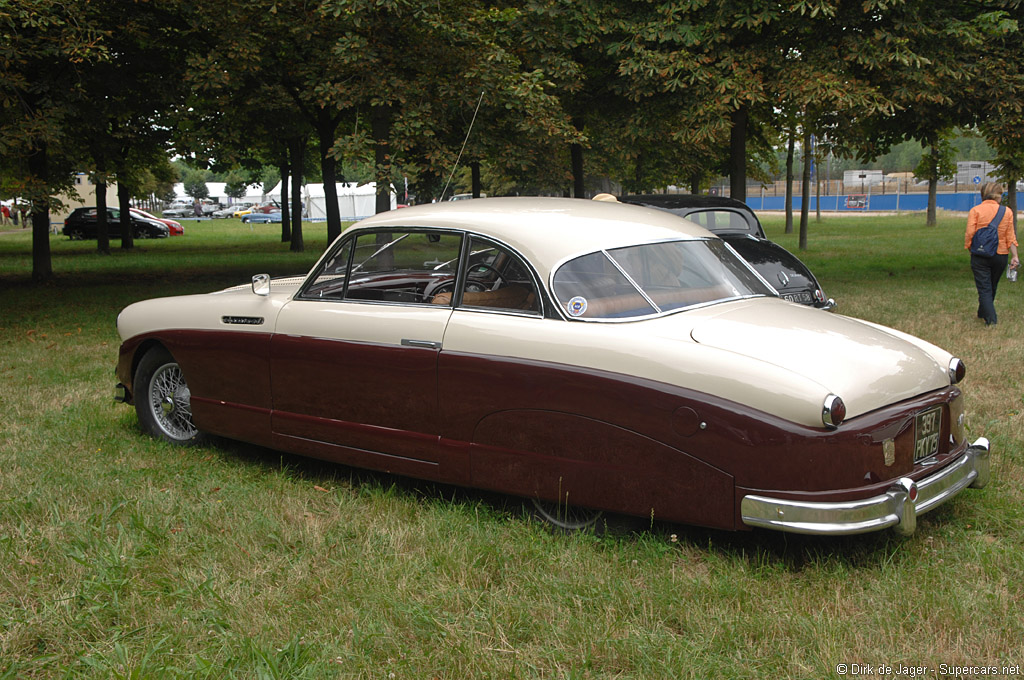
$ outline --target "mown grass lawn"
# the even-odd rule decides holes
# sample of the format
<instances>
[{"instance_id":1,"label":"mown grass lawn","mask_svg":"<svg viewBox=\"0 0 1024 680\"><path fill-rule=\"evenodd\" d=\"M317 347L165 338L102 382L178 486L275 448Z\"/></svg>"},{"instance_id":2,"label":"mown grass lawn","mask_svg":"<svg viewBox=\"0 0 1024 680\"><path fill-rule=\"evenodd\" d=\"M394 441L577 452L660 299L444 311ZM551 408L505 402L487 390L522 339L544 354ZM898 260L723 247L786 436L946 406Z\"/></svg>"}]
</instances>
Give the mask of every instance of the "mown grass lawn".
<instances>
[{"instance_id":1,"label":"mown grass lawn","mask_svg":"<svg viewBox=\"0 0 1024 680\"><path fill-rule=\"evenodd\" d=\"M95 255L95 243L52 238L55 283L31 285L29 235L0 234L0 678L89 677L336 678L839 678L838 664L927 666L925 677L956 677L951 665L1024 666L1022 433L1023 283L1004 283L997 301L1001 324L987 329L975 318L976 298L963 245L963 217L946 218L934 229L917 216L836 218L811 223L810 248L801 254L845 313L923 336L966 360L970 431L993 440L993 481L985 490L970 491L920 519L916 535L904 540L889 533L836 540L766 533L732 533L614 518L604 535L551 533L511 499L359 471L236 444L180 450L140 435L133 409L111 402L118 342L113 322L119 309L137 299L217 289L264 271L280 275L304 272L327 244L324 225L304 225L307 251L296 255L280 242L280 225L241 225L237 220L186 226L185 237L139 242L136 252ZM797 236L783 234L781 218L768 217L768 234L795 252Z\"/></svg>"}]
</instances>

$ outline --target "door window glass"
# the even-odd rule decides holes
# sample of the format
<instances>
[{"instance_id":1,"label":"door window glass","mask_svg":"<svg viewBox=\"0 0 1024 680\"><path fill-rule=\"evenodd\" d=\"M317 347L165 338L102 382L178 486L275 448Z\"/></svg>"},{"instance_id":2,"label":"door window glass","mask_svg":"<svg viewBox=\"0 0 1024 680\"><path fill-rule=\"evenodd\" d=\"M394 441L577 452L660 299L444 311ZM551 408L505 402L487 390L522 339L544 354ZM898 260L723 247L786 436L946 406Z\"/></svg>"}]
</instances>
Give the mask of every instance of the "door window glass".
<instances>
[{"instance_id":1,"label":"door window glass","mask_svg":"<svg viewBox=\"0 0 1024 680\"><path fill-rule=\"evenodd\" d=\"M414 304L430 304L439 287L454 285L461 245L461 235L443 232L431 232L394 229L387 231L363 232L346 241L335 254L328 256L314 279L304 290L302 297L307 298Z\"/></svg>"},{"instance_id":2,"label":"door window glass","mask_svg":"<svg viewBox=\"0 0 1024 680\"><path fill-rule=\"evenodd\" d=\"M471 237L466 271L462 284L460 308L540 314L541 310L538 292L529 268L521 258L507 248L491 241L477 237ZM444 303L435 296L435 303L440 304Z\"/></svg>"},{"instance_id":3,"label":"door window glass","mask_svg":"<svg viewBox=\"0 0 1024 680\"><path fill-rule=\"evenodd\" d=\"M325 258L316 276L302 293L301 298L314 299L340 300L343 296L349 257L351 250L352 239L347 239Z\"/></svg>"}]
</instances>

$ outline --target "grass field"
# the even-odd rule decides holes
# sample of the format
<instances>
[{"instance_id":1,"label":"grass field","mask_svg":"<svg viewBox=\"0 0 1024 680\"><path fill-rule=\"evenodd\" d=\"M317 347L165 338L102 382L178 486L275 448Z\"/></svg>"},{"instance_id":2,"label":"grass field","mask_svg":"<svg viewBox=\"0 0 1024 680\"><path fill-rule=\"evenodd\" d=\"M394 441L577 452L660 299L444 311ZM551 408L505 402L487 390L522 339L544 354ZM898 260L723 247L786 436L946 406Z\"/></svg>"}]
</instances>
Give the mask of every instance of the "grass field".
<instances>
[{"instance_id":1,"label":"grass field","mask_svg":"<svg viewBox=\"0 0 1024 680\"><path fill-rule=\"evenodd\" d=\"M278 276L305 271L326 245L325 226L304 224L307 252L293 255L280 241L280 225L241 225L237 220L187 225L185 237L140 242L134 252L97 255L94 244L52 237L54 283L31 285L29 234L0 234L0 678L852 678L853 664L871 668L920 677L975 677L950 668L971 664L1024 668L1024 481L1022 471L1024 283L1004 283L996 302L1001 324L987 329L975 318L976 298L963 243L963 217L948 217L933 229L917 216L837 218L811 224L810 248L801 254L845 313L919 335L965 359L970 432L993 441L993 481L985 490L967 492L919 520L917 534L905 540L890 533L835 540L761 532L733 533L613 518L605 534L557 534L531 519L518 500L354 470L233 443L180 450L140 435L134 411L111 400L118 343L113 320L124 305L143 298L218 289L265 270ZM767 219L768 235L796 252L796 235L783 235L781 219Z\"/></svg>"}]
</instances>

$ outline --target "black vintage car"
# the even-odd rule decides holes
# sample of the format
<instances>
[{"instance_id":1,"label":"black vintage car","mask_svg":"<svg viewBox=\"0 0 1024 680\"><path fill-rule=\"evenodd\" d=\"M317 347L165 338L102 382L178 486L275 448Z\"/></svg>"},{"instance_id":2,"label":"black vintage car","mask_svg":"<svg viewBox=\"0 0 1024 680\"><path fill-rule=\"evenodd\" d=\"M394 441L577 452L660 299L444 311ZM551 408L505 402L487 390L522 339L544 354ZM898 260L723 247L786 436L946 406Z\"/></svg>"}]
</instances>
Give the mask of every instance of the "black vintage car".
<instances>
[{"instance_id":1,"label":"black vintage car","mask_svg":"<svg viewBox=\"0 0 1024 680\"><path fill-rule=\"evenodd\" d=\"M64 221L63 234L73 240L86 239L96 239L98 235L97 222L97 207L82 207L74 210ZM131 217L133 238L140 239L169 237L169 231L167 226L159 222L133 215ZM120 239L121 235L120 209L107 207L107 216L108 234L110 238Z\"/></svg>"},{"instance_id":2,"label":"black vintage car","mask_svg":"<svg viewBox=\"0 0 1024 680\"><path fill-rule=\"evenodd\" d=\"M727 242L775 288L783 299L823 309L835 308L835 301L826 297L820 284L808 268L794 255L782 247L766 238L764 231L753 211L745 203L730 198L682 194L666 195L628 195L620 197L620 201L665 210L703 226Z\"/></svg>"}]
</instances>

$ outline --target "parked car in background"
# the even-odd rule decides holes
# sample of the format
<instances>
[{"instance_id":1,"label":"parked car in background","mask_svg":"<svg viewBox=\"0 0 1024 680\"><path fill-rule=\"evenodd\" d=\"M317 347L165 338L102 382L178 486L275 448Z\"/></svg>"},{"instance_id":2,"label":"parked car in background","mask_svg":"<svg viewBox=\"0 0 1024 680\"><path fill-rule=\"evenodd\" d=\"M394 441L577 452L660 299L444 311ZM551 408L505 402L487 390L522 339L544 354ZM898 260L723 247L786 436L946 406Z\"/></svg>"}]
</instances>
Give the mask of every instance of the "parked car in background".
<instances>
[{"instance_id":1,"label":"parked car in background","mask_svg":"<svg viewBox=\"0 0 1024 680\"><path fill-rule=\"evenodd\" d=\"M220 219L224 218L237 217L236 212L248 209L251 204L249 203L238 203L220 209L215 211L211 214L211 217Z\"/></svg>"},{"instance_id":2,"label":"parked car in background","mask_svg":"<svg viewBox=\"0 0 1024 680\"><path fill-rule=\"evenodd\" d=\"M631 205L556 198L496 198L425 205L378 214L344 230L307 275L276 280L259 274L249 283L214 293L156 299L132 304L118 315L117 398L134 405L143 430L176 445L192 444L203 432L349 465L531 498L541 515L562 527L587 526L601 510L730 530L761 528L812 534L853 534L892 528L903 535L914 532L917 518L969 487L989 482L989 442L966 437L963 362L933 344L888 328L784 301L726 242L698 225L666 212Z\"/></svg>"},{"instance_id":3,"label":"parked car in background","mask_svg":"<svg viewBox=\"0 0 1024 680\"><path fill-rule=\"evenodd\" d=\"M81 207L74 210L65 220L62 232L72 240L87 239L94 239L98 237L97 214L97 207ZM131 215L132 230L133 238L140 239L169 237L170 229L164 224L153 219ZM120 209L107 207L107 214L108 236L115 239L121 239Z\"/></svg>"},{"instance_id":4,"label":"parked car in background","mask_svg":"<svg viewBox=\"0 0 1024 680\"><path fill-rule=\"evenodd\" d=\"M177 217L181 218L196 217L195 206L194 202L176 202L161 212L164 217ZM203 216L211 215L212 213L220 208L219 204L209 201L200 201L200 211Z\"/></svg>"},{"instance_id":5,"label":"parked car in background","mask_svg":"<svg viewBox=\"0 0 1024 680\"><path fill-rule=\"evenodd\" d=\"M162 218L158 218L147 212L137 208L131 208L132 216L156 221L165 224L168 228L170 236L178 236L184 234L184 229L180 223L173 220Z\"/></svg>"},{"instance_id":6,"label":"parked car in background","mask_svg":"<svg viewBox=\"0 0 1024 680\"><path fill-rule=\"evenodd\" d=\"M627 195L619 198L622 202L651 207L667 211L696 223L722 238L756 269L786 300L824 309L833 309L836 304L834 300L826 297L822 287L808 267L794 255L781 246L767 239L764 231L754 212L744 203L731 198L683 194L659 194L655 195Z\"/></svg>"},{"instance_id":7,"label":"parked car in background","mask_svg":"<svg viewBox=\"0 0 1024 680\"><path fill-rule=\"evenodd\" d=\"M268 213L281 211L281 205L276 201L271 201L260 205L252 207L252 212Z\"/></svg>"},{"instance_id":8,"label":"parked car in background","mask_svg":"<svg viewBox=\"0 0 1024 680\"><path fill-rule=\"evenodd\" d=\"M237 218L242 217L249 214L253 212L253 208L254 204L248 203L242 206L236 206L232 213L232 216Z\"/></svg>"},{"instance_id":9,"label":"parked car in background","mask_svg":"<svg viewBox=\"0 0 1024 680\"><path fill-rule=\"evenodd\" d=\"M180 205L174 205L162 211L162 216L166 218L173 217L183 218L186 217L195 217L195 212L193 204L185 205Z\"/></svg>"},{"instance_id":10,"label":"parked car in background","mask_svg":"<svg viewBox=\"0 0 1024 680\"><path fill-rule=\"evenodd\" d=\"M274 212L256 212L245 214L240 218L243 223L261 223L282 222L282 211L276 211Z\"/></svg>"}]
</instances>

